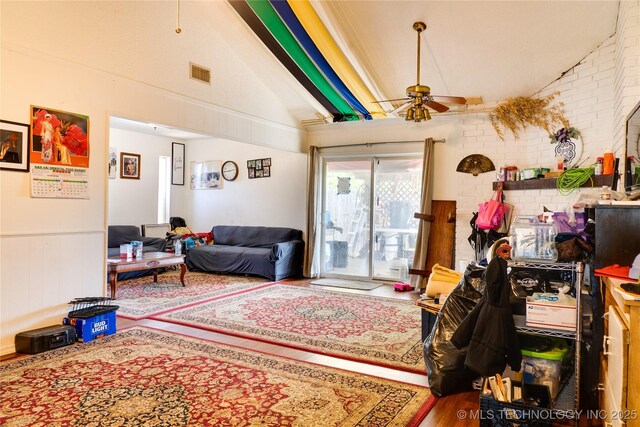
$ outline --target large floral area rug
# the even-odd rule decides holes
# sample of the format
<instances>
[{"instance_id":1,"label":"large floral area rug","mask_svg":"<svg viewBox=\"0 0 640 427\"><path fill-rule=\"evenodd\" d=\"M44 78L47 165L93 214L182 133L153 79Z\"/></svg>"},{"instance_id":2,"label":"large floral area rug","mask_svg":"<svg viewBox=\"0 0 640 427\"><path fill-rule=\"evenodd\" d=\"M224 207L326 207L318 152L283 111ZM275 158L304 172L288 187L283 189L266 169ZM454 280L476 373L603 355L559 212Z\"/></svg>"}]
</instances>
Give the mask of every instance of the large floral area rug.
<instances>
[{"instance_id":1,"label":"large floral area rug","mask_svg":"<svg viewBox=\"0 0 640 427\"><path fill-rule=\"evenodd\" d=\"M85 344L78 344L0 364L0 425L19 426L149 426L159 427L180 426L291 426L310 427L319 426L416 426L435 401L427 388L330 368L146 328L137 327Z\"/></svg>"},{"instance_id":2,"label":"large floral area rug","mask_svg":"<svg viewBox=\"0 0 640 427\"><path fill-rule=\"evenodd\" d=\"M188 305L251 289L272 283L263 278L224 275L196 272L187 272L185 276L185 286L180 285L180 271L168 271L158 275L158 283L153 283L153 276L146 276L119 282L116 291L116 299L112 303L119 306L116 315L136 320L169 310Z\"/></svg>"},{"instance_id":3,"label":"large floral area rug","mask_svg":"<svg viewBox=\"0 0 640 427\"><path fill-rule=\"evenodd\" d=\"M410 301L310 288L282 285L274 285L253 291L179 309L152 317L156 319L259 340L344 358L415 372L424 373L423 347L421 341L421 327L420 308Z\"/></svg>"}]
</instances>

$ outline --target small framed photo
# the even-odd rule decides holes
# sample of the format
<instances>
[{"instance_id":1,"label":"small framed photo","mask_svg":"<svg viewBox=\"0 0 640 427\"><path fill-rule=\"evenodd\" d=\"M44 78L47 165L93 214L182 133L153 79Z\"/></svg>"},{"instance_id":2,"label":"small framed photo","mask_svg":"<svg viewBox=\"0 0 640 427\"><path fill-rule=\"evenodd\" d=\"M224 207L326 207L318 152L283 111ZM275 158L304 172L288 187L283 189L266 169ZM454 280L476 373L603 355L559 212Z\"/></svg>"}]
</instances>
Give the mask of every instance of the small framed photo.
<instances>
[{"instance_id":1,"label":"small framed photo","mask_svg":"<svg viewBox=\"0 0 640 427\"><path fill-rule=\"evenodd\" d=\"M137 154L127 153L122 152L120 155L120 178L127 179L140 179L140 165L141 155Z\"/></svg>"},{"instance_id":2,"label":"small framed photo","mask_svg":"<svg viewBox=\"0 0 640 427\"><path fill-rule=\"evenodd\" d=\"M262 176L265 177L270 177L270 167L268 166L263 166L263 170L262 168L263 173Z\"/></svg>"},{"instance_id":3,"label":"small framed photo","mask_svg":"<svg viewBox=\"0 0 640 427\"><path fill-rule=\"evenodd\" d=\"M247 167L251 169L251 168L255 168L255 160L250 160L248 161L247 162Z\"/></svg>"},{"instance_id":4,"label":"small framed photo","mask_svg":"<svg viewBox=\"0 0 640 427\"><path fill-rule=\"evenodd\" d=\"M263 168L271 166L271 158L266 158L262 160L262 164Z\"/></svg>"},{"instance_id":5,"label":"small framed photo","mask_svg":"<svg viewBox=\"0 0 640 427\"><path fill-rule=\"evenodd\" d=\"M255 161L255 166L256 170L262 169L262 160L260 159L256 160Z\"/></svg>"},{"instance_id":6,"label":"small framed photo","mask_svg":"<svg viewBox=\"0 0 640 427\"><path fill-rule=\"evenodd\" d=\"M255 170L254 168L250 168L249 170L248 168L248 177L251 179L255 178Z\"/></svg>"},{"instance_id":7,"label":"small framed photo","mask_svg":"<svg viewBox=\"0 0 640 427\"><path fill-rule=\"evenodd\" d=\"M115 147L110 147L109 149L108 168L108 178L110 179L114 179L116 178L117 170L117 152Z\"/></svg>"},{"instance_id":8,"label":"small framed photo","mask_svg":"<svg viewBox=\"0 0 640 427\"><path fill-rule=\"evenodd\" d=\"M29 171L29 157L30 125L10 121L0 120L0 169L27 172Z\"/></svg>"},{"instance_id":9,"label":"small framed photo","mask_svg":"<svg viewBox=\"0 0 640 427\"><path fill-rule=\"evenodd\" d=\"M263 170L261 169L256 169L255 173L255 177L258 178L262 178L263 176Z\"/></svg>"}]
</instances>

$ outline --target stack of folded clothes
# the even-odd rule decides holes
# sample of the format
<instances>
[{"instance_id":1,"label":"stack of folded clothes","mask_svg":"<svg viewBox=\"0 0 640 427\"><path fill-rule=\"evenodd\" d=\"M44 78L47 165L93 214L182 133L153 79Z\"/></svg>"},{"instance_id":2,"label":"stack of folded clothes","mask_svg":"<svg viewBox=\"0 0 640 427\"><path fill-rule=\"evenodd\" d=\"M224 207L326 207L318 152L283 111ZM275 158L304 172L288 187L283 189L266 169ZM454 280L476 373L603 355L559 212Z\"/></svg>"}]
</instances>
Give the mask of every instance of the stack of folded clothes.
<instances>
[{"instance_id":1,"label":"stack of folded clothes","mask_svg":"<svg viewBox=\"0 0 640 427\"><path fill-rule=\"evenodd\" d=\"M436 264L435 264L429 277L425 293L427 297L435 297L439 294L448 294L459 282L463 275L464 274Z\"/></svg>"}]
</instances>

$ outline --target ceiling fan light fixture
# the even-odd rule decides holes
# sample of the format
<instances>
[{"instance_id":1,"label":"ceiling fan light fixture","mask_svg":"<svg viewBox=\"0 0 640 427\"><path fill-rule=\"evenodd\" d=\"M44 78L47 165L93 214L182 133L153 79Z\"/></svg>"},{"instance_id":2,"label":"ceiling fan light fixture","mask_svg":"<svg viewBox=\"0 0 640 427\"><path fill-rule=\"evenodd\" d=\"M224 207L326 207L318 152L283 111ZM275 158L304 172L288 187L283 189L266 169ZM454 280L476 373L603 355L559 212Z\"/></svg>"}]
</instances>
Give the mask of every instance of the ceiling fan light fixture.
<instances>
[{"instance_id":1,"label":"ceiling fan light fixture","mask_svg":"<svg viewBox=\"0 0 640 427\"><path fill-rule=\"evenodd\" d=\"M403 101L404 103L398 107L394 105L394 109L390 113L394 115L406 109L405 120L419 122L423 120L430 120L431 118L428 108L432 109L439 113L446 112L450 108L436 101L440 100L445 103L460 104L467 104L465 97L445 96L431 95L431 90L429 86L420 84L420 69L421 33L425 31L427 27L425 23L418 21L413 24L413 28L416 32L417 36L416 82L417 83L406 88L406 98L390 99L374 102L384 102Z\"/></svg>"},{"instance_id":2,"label":"ceiling fan light fixture","mask_svg":"<svg viewBox=\"0 0 640 427\"><path fill-rule=\"evenodd\" d=\"M462 159L457 166L456 171L465 173L469 173L476 177L479 173L484 173L494 171L495 167L492 161L487 157L481 154L472 154Z\"/></svg>"},{"instance_id":3,"label":"ceiling fan light fixture","mask_svg":"<svg viewBox=\"0 0 640 427\"><path fill-rule=\"evenodd\" d=\"M409 107L407 110L407 112L405 118L406 121L413 121L414 119L414 107Z\"/></svg>"}]
</instances>

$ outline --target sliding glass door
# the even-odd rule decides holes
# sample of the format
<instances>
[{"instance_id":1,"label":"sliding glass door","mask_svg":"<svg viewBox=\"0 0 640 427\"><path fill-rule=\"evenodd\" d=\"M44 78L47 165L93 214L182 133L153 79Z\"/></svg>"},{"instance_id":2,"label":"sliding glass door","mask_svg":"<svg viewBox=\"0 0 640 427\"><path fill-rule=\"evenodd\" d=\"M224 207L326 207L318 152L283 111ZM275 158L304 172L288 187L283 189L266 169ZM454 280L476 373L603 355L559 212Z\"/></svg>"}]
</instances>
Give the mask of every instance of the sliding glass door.
<instances>
[{"instance_id":1,"label":"sliding glass door","mask_svg":"<svg viewBox=\"0 0 640 427\"><path fill-rule=\"evenodd\" d=\"M321 272L322 276L358 279L382 279L407 281L408 269L412 267L417 231L417 220L413 219L413 213L419 211L422 169L422 159L417 157L389 158L358 158L324 159L324 180L321 257Z\"/></svg>"},{"instance_id":2,"label":"sliding glass door","mask_svg":"<svg viewBox=\"0 0 640 427\"><path fill-rule=\"evenodd\" d=\"M324 169L323 234L321 272L328 276L345 276L365 278L370 277L370 250L371 190L372 164L370 159L337 159L335 160L326 160Z\"/></svg>"}]
</instances>

